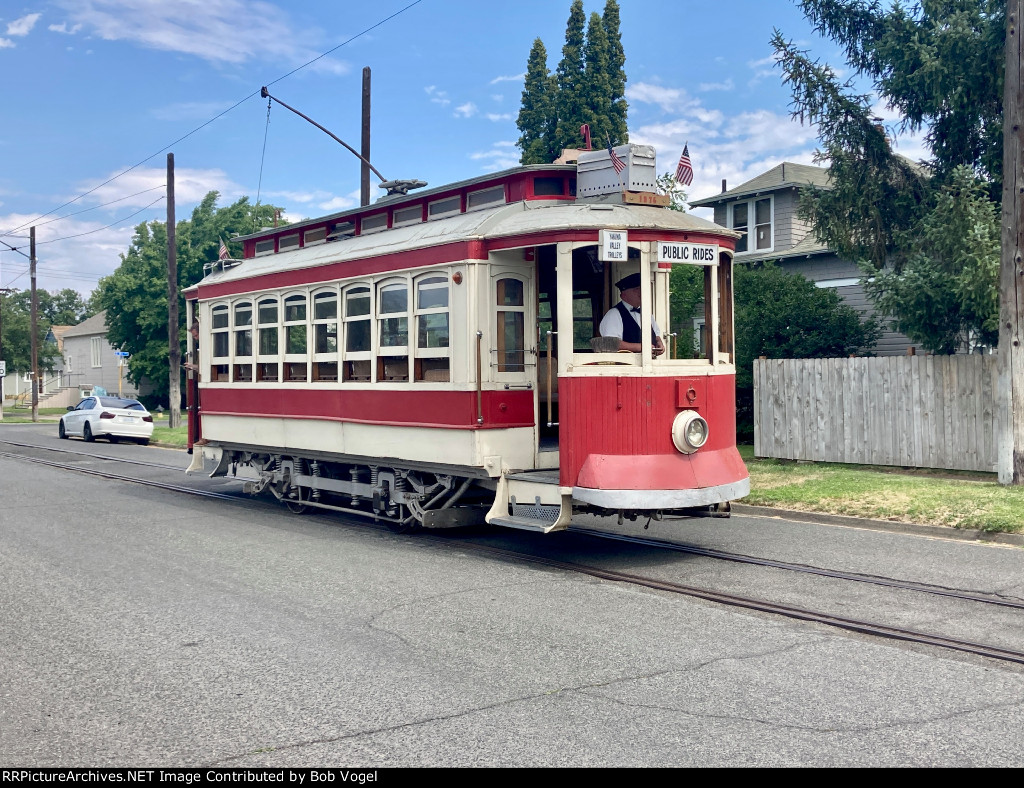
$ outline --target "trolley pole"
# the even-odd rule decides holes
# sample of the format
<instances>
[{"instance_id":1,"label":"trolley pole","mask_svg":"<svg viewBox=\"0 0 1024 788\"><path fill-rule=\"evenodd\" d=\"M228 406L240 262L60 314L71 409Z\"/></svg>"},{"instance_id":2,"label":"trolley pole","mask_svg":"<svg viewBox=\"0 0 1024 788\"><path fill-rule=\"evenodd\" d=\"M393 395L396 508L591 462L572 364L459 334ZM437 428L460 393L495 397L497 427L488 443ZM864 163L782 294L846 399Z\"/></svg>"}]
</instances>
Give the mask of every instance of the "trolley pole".
<instances>
[{"instance_id":1,"label":"trolley pole","mask_svg":"<svg viewBox=\"0 0 1024 788\"><path fill-rule=\"evenodd\" d=\"M38 410L39 387L37 334L38 324L38 300L36 282L36 229L34 225L30 229L30 266L31 300L30 323L32 395L32 421L37 423L39 419Z\"/></svg>"},{"instance_id":2,"label":"trolley pole","mask_svg":"<svg viewBox=\"0 0 1024 788\"><path fill-rule=\"evenodd\" d=\"M1005 53L1004 122L1004 153L1003 172L998 361L998 482L1004 485L1024 485L1024 343L1024 216L1024 128L1024 101L1021 90L1022 70L1021 22L1024 11L1024 0L1008 0Z\"/></svg>"},{"instance_id":3,"label":"trolley pole","mask_svg":"<svg viewBox=\"0 0 1024 788\"><path fill-rule=\"evenodd\" d=\"M179 337L178 287L176 257L176 229L174 183L174 153L167 153L167 261L169 361L169 428L175 428L181 425L181 395L180 391L181 369L181 355Z\"/></svg>"}]
</instances>

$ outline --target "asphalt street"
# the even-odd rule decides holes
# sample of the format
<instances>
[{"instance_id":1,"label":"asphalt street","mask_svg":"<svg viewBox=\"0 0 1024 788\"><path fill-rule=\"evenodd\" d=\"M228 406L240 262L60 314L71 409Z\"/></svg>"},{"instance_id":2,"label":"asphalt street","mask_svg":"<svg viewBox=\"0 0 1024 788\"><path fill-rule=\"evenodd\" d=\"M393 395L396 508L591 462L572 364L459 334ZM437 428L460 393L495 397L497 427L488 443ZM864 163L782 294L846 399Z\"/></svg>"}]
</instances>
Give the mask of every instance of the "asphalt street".
<instances>
[{"instance_id":1,"label":"asphalt street","mask_svg":"<svg viewBox=\"0 0 1024 788\"><path fill-rule=\"evenodd\" d=\"M5 766L1018 766L1024 765L1024 670L1009 664L850 633L468 551L460 539L504 546L685 582L893 617L915 627L948 625L964 636L1024 648L1022 611L979 611L968 605L828 581L568 534L538 535L477 529L439 539L395 535L378 526L332 515L294 516L270 500L206 500L0 457L0 762ZM1024 598L1023 549L757 517L624 525L634 533L722 550ZM95 444L94 449L169 465L146 472L183 483L188 457L178 450ZM0 434L34 439L56 428L10 426ZM211 481L220 490L239 482Z\"/></svg>"}]
</instances>

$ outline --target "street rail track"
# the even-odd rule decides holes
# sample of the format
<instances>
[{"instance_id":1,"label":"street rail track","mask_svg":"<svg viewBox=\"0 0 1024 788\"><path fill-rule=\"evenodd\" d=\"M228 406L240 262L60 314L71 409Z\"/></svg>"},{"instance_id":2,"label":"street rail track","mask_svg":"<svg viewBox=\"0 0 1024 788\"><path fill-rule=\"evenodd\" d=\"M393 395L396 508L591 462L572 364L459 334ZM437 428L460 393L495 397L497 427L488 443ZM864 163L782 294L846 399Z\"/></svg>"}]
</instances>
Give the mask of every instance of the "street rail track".
<instances>
[{"instance_id":1,"label":"street rail track","mask_svg":"<svg viewBox=\"0 0 1024 788\"><path fill-rule=\"evenodd\" d=\"M608 569L487 545L462 538L421 533L414 537L518 562L538 565L615 582L620 582L711 602L818 624L867 635L942 648L1024 666L1024 651L853 618L842 617L819 611ZM661 541L601 532L584 528L572 528L572 532L591 537L615 540L639 546L671 550L714 559L806 573L828 578L873 584L893 589L910 591L994 606L1024 609L1024 602L1000 596L976 593L870 575L842 572L801 564L794 564ZM136 477L12 452L0 451L0 457L21 461L26 461L101 478L132 483L168 491L244 504L247 500L238 496ZM175 470L180 467L125 458L111 457L64 449L0 440L0 444L26 449L81 455L100 460Z\"/></svg>"}]
</instances>

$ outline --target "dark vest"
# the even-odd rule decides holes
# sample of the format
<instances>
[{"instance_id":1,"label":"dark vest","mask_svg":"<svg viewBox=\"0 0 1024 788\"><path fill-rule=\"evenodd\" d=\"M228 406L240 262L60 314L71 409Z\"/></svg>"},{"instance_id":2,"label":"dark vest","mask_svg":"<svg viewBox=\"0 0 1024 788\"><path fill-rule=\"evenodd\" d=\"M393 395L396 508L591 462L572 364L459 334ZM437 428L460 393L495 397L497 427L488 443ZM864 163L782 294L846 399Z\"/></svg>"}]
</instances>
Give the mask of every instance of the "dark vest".
<instances>
[{"instance_id":1,"label":"dark vest","mask_svg":"<svg viewBox=\"0 0 1024 788\"><path fill-rule=\"evenodd\" d=\"M629 343L640 344L641 340L640 327L633 318L629 308L625 303L620 300L616 306L621 315L623 330L622 341ZM652 344L657 345L657 336L652 326L651 332Z\"/></svg>"}]
</instances>

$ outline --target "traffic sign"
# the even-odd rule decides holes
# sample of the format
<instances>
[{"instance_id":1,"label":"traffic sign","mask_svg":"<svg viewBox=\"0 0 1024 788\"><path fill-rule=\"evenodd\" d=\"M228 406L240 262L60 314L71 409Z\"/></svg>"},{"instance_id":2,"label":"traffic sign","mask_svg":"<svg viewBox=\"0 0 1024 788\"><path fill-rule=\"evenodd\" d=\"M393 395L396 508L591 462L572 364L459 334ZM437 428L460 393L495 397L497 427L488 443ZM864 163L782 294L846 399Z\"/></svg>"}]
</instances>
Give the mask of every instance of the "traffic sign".
<instances>
[{"instance_id":1,"label":"traffic sign","mask_svg":"<svg viewBox=\"0 0 1024 788\"><path fill-rule=\"evenodd\" d=\"M126 351L115 351L115 355L122 358L128 358L130 355L130 353Z\"/></svg>"},{"instance_id":2,"label":"traffic sign","mask_svg":"<svg viewBox=\"0 0 1024 788\"><path fill-rule=\"evenodd\" d=\"M0 378L5 377L6 373L6 363L4 360L0 360Z\"/></svg>"}]
</instances>

